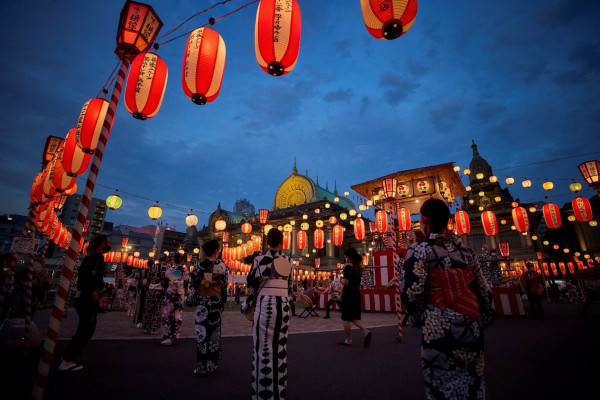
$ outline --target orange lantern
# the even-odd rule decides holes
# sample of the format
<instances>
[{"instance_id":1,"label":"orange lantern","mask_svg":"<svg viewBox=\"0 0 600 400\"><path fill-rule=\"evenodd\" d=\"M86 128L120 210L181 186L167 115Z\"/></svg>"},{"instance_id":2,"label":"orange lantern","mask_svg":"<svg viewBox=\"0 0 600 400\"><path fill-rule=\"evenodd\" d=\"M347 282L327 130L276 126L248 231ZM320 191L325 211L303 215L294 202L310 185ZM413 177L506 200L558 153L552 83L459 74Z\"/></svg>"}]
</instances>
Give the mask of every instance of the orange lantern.
<instances>
[{"instance_id":1,"label":"orange lantern","mask_svg":"<svg viewBox=\"0 0 600 400\"><path fill-rule=\"evenodd\" d=\"M356 218L354 222L354 234L356 239L359 240L364 240L365 236L365 223L363 219L361 218Z\"/></svg>"},{"instance_id":2,"label":"orange lantern","mask_svg":"<svg viewBox=\"0 0 600 400\"><path fill-rule=\"evenodd\" d=\"M167 67L163 60L157 55L153 53L140 53L132 62L125 90L125 108L137 119L143 120L154 117L159 111L165 91L168 75Z\"/></svg>"},{"instance_id":3,"label":"orange lantern","mask_svg":"<svg viewBox=\"0 0 600 400\"><path fill-rule=\"evenodd\" d=\"M398 218L398 228L402 231L408 231L411 229L411 225L410 212L407 207L399 207L397 208Z\"/></svg>"},{"instance_id":4,"label":"orange lantern","mask_svg":"<svg viewBox=\"0 0 600 400\"><path fill-rule=\"evenodd\" d=\"M258 6L255 29L255 51L257 60L262 70L273 76L282 76L293 70L297 62L300 44L301 24L300 9L297 0L261 0Z\"/></svg>"},{"instance_id":5,"label":"orange lantern","mask_svg":"<svg viewBox=\"0 0 600 400\"><path fill-rule=\"evenodd\" d=\"M485 233L490 236L495 236L498 232L498 228L495 214L491 211L484 211L481 215L482 222L484 229Z\"/></svg>"},{"instance_id":6,"label":"orange lantern","mask_svg":"<svg viewBox=\"0 0 600 400\"><path fill-rule=\"evenodd\" d=\"M191 33L187 41L183 62L182 81L183 90L187 97L191 99L195 104L203 105L213 101L219 94L224 73L226 54L226 46L221 36L215 31L209 28L198 28Z\"/></svg>"},{"instance_id":7,"label":"orange lantern","mask_svg":"<svg viewBox=\"0 0 600 400\"><path fill-rule=\"evenodd\" d=\"M549 271L548 264L546 263L542 263L542 268L544 272L544 273L547 277L549 275Z\"/></svg>"},{"instance_id":8,"label":"orange lantern","mask_svg":"<svg viewBox=\"0 0 600 400\"><path fill-rule=\"evenodd\" d=\"M133 262L134 256L132 255L128 255L127 260L127 265L130 266L134 263Z\"/></svg>"},{"instance_id":9,"label":"orange lantern","mask_svg":"<svg viewBox=\"0 0 600 400\"><path fill-rule=\"evenodd\" d=\"M315 269L319 269L320 268L320 264L321 262L320 258L316 257L318 258L315 258ZM314 272L313 274L313 280L314 278Z\"/></svg>"},{"instance_id":10,"label":"orange lantern","mask_svg":"<svg viewBox=\"0 0 600 400\"><path fill-rule=\"evenodd\" d=\"M305 246L306 248L307 240L307 236L306 232L301 230L297 232L297 248L300 250L304 250Z\"/></svg>"},{"instance_id":11,"label":"orange lantern","mask_svg":"<svg viewBox=\"0 0 600 400\"><path fill-rule=\"evenodd\" d=\"M543 213L544 219L548 228L553 229L558 229L561 225L561 219L560 210L557 204L552 203L548 203L543 206Z\"/></svg>"},{"instance_id":12,"label":"orange lantern","mask_svg":"<svg viewBox=\"0 0 600 400\"><path fill-rule=\"evenodd\" d=\"M512 213L513 223L515 227L518 232L524 232L528 231L529 227L529 221L527 211L522 207L516 207L512 209Z\"/></svg>"},{"instance_id":13,"label":"orange lantern","mask_svg":"<svg viewBox=\"0 0 600 400\"><path fill-rule=\"evenodd\" d=\"M551 264L550 262L550 265L552 272L556 277L558 274L556 263L552 262Z\"/></svg>"},{"instance_id":14,"label":"orange lantern","mask_svg":"<svg viewBox=\"0 0 600 400\"><path fill-rule=\"evenodd\" d=\"M467 234L470 232L470 224L469 217L466 211L462 210L458 210L455 214L455 220L458 233L462 235Z\"/></svg>"},{"instance_id":15,"label":"orange lantern","mask_svg":"<svg viewBox=\"0 0 600 400\"><path fill-rule=\"evenodd\" d=\"M415 19L417 11L417 0L394 0L390 1L372 0L361 0L361 4L363 19L368 32L377 39L390 40L396 39L406 33L412 25Z\"/></svg>"},{"instance_id":16,"label":"orange lantern","mask_svg":"<svg viewBox=\"0 0 600 400\"><path fill-rule=\"evenodd\" d=\"M566 275L566 267L564 262L559 262L559 267L562 274L562 275Z\"/></svg>"},{"instance_id":17,"label":"orange lantern","mask_svg":"<svg viewBox=\"0 0 600 400\"><path fill-rule=\"evenodd\" d=\"M340 224L336 224L333 228L333 242L335 246L341 246L343 242L343 237L344 229Z\"/></svg>"},{"instance_id":18,"label":"orange lantern","mask_svg":"<svg viewBox=\"0 0 600 400\"><path fill-rule=\"evenodd\" d=\"M375 227L378 233L385 233L387 230L387 213L383 210L378 210L375 214Z\"/></svg>"},{"instance_id":19,"label":"orange lantern","mask_svg":"<svg viewBox=\"0 0 600 400\"><path fill-rule=\"evenodd\" d=\"M87 101L82 107L76 128L75 135L76 145L81 148L83 152L91 154L95 151L103 126L108 109L110 103L106 100L101 98L95 98Z\"/></svg>"},{"instance_id":20,"label":"orange lantern","mask_svg":"<svg viewBox=\"0 0 600 400\"><path fill-rule=\"evenodd\" d=\"M34 179L32 185L30 192L30 197L31 203L40 203L44 200L43 197L43 193L42 189L44 189L40 186L40 182L42 182L43 174L43 172L39 172Z\"/></svg>"},{"instance_id":21,"label":"orange lantern","mask_svg":"<svg viewBox=\"0 0 600 400\"><path fill-rule=\"evenodd\" d=\"M573 199L572 204L573 209L576 217L579 222L588 222L593 219L593 215L590 203L586 198L580 196Z\"/></svg>"},{"instance_id":22,"label":"orange lantern","mask_svg":"<svg viewBox=\"0 0 600 400\"><path fill-rule=\"evenodd\" d=\"M140 53L148 50L154 41L163 25L160 19L151 6L133 1L128 0L121 11L117 36L117 47L115 52L121 60L132 55L136 55Z\"/></svg>"},{"instance_id":23,"label":"orange lantern","mask_svg":"<svg viewBox=\"0 0 600 400\"><path fill-rule=\"evenodd\" d=\"M289 250L291 245L291 233L286 231L284 231L283 234L283 249L285 250Z\"/></svg>"},{"instance_id":24,"label":"orange lantern","mask_svg":"<svg viewBox=\"0 0 600 400\"><path fill-rule=\"evenodd\" d=\"M122 253L120 252L115 252L114 262L116 263L120 263L122 258Z\"/></svg>"},{"instance_id":25,"label":"orange lantern","mask_svg":"<svg viewBox=\"0 0 600 400\"><path fill-rule=\"evenodd\" d=\"M568 262L567 264L569 271L571 274L575 273L574 263L572 262Z\"/></svg>"},{"instance_id":26,"label":"orange lantern","mask_svg":"<svg viewBox=\"0 0 600 400\"><path fill-rule=\"evenodd\" d=\"M242 224L241 229L244 234L246 234L250 233L252 229L252 225L250 223L246 222Z\"/></svg>"},{"instance_id":27,"label":"orange lantern","mask_svg":"<svg viewBox=\"0 0 600 400\"><path fill-rule=\"evenodd\" d=\"M259 224L263 226L267 224L269 217L269 210L267 209L259 209Z\"/></svg>"},{"instance_id":28,"label":"orange lantern","mask_svg":"<svg viewBox=\"0 0 600 400\"><path fill-rule=\"evenodd\" d=\"M76 180L74 177L67 175L63 168L62 163L63 154L64 150L64 141L62 146L61 145L51 163L49 164L50 168L49 176L51 180L51 184L55 189L57 193L62 193L66 190L70 188L75 184Z\"/></svg>"},{"instance_id":29,"label":"orange lantern","mask_svg":"<svg viewBox=\"0 0 600 400\"><path fill-rule=\"evenodd\" d=\"M321 249L323 248L324 238L324 234L322 229L318 228L316 229L315 229L313 237L314 237L314 248L317 249Z\"/></svg>"},{"instance_id":30,"label":"orange lantern","mask_svg":"<svg viewBox=\"0 0 600 400\"><path fill-rule=\"evenodd\" d=\"M337 218L334 216L330 216L329 218L329 222L332 226L333 225L337 223Z\"/></svg>"},{"instance_id":31,"label":"orange lantern","mask_svg":"<svg viewBox=\"0 0 600 400\"><path fill-rule=\"evenodd\" d=\"M222 242L224 243L228 243L230 236L230 232L223 231L222 234Z\"/></svg>"},{"instance_id":32,"label":"orange lantern","mask_svg":"<svg viewBox=\"0 0 600 400\"><path fill-rule=\"evenodd\" d=\"M91 154L85 152L77 145L76 136L77 128L72 128L67 134L64 144L64 150L62 160L62 165L64 170L67 175L74 177L81 175L86 171L91 160Z\"/></svg>"}]
</instances>

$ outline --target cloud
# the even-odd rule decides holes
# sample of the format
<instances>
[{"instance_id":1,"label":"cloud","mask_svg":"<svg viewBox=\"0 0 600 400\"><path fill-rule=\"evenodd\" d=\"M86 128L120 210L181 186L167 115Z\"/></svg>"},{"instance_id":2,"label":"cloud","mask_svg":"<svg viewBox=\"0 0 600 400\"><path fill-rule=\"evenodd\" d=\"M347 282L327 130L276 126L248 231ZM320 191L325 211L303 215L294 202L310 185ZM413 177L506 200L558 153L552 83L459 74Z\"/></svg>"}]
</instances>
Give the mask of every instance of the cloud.
<instances>
[{"instance_id":1,"label":"cloud","mask_svg":"<svg viewBox=\"0 0 600 400\"><path fill-rule=\"evenodd\" d=\"M600 41L595 43L583 43L575 47L570 50L567 58L570 62L579 66L579 68L583 74L596 74L600 69Z\"/></svg>"},{"instance_id":2,"label":"cloud","mask_svg":"<svg viewBox=\"0 0 600 400\"><path fill-rule=\"evenodd\" d=\"M410 72L414 75L419 77L424 75L430 70L430 66L421 62L413 60L413 59L409 57L406 62L406 64Z\"/></svg>"},{"instance_id":3,"label":"cloud","mask_svg":"<svg viewBox=\"0 0 600 400\"><path fill-rule=\"evenodd\" d=\"M328 103L332 103L336 101L344 101L348 102L349 101L354 97L352 89L341 89L341 88L334 91L329 92L324 96L324 100L328 102Z\"/></svg>"},{"instance_id":4,"label":"cloud","mask_svg":"<svg viewBox=\"0 0 600 400\"><path fill-rule=\"evenodd\" d=\"M597 9L597 5L596 2L587 0L556 0L552 2L548 2L544 7L540 7L536 17L537 22L542 26L546 28L553 29L559 28L568 25L581 16L588 15L591 10Z\"/></svg>"},{"instance_id":5,"label":"cloud","mask_svg":"<svg viewBox=\"0 0 600 400\"><path fill-rule=\"evenodd\" d=\"M506 112L506 107L505 105L497 103L481 102L476 105L476 109L474 112L477 117L484 122L488 121L494 117L503 113Z\"/></svg>"},{"instance_id":6,"label":"cloud","mask_svg":"<svg viewBox=\"0 0 600 400\"><path fill-rule=\"evenodd\" d=\"M420 87L420 84L410 79L393 72L383 72L380 77L380 86L385 88L384 97L387 103L395 107L401 102L406 99Z\"/></svg>"},{"instance_id":7,"label":"cloud","mask_svg":"<svg viewBox=\"0 0 600 400\"><path fill-rule=\"evenodd\" d=\"M345 40L339 40L334 42L333 44L335 52L339 55L344 58L352 58L351 51L349 51L353 48L354 44L351 40L347 39L343 39Z\"/></svg>"},{"instance_id":8,"label":"cloud","mask_svg":"<svg viewBox=\"0 0 600 400\"><path fill-rule=\"evenodd\" d=\"M440 131L446 131L450 130L455 126L459 119L463 109L463 104L456 102L449 102L435 109L430 112L432 124Z\"/></svg>"}]
</instances>

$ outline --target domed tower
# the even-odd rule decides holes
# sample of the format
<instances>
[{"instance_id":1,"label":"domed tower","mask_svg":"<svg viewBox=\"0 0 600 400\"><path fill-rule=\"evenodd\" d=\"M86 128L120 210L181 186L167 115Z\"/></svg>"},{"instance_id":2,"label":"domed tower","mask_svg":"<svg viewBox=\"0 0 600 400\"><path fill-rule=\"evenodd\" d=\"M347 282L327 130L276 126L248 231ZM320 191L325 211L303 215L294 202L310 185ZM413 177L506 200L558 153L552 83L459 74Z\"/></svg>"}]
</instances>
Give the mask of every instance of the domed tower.
<instances>
[{"instance_id":1,"label":"domed tower","mask_svg":"<svg viewBox=\"0 0 600 400\"><path fill-rule=\"evenodd\" d=\"M494 175L491 167L485 159L479 154L477 146L473 139L472 144L473 157L469 165L470 172L469 179L469 185L471 188L464 200L463 208L466 209L490 209L496 208L495 206L512 202L513 199L508 190L501 188L499 182L490 182L490 177Z\"/></svg>"}]
</instances>

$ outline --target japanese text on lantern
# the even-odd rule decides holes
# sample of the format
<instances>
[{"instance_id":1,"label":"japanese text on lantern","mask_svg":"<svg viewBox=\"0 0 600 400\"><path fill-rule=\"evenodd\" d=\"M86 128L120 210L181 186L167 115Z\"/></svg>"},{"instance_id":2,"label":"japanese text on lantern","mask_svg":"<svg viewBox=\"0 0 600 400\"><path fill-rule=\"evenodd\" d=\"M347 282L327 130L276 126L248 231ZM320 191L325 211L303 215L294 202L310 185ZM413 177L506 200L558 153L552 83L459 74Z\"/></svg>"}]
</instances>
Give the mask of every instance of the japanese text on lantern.
<instances>
[{"instance_id":1,"label":"japanese text on lantern","mask_svg":"<svg viewBox=\"0 0 600 400\"><path fill-rule=\"evenodd\" d=\"M82 127L83 121L85 117L87 109L89 105L90 101L87 101L82 108L77 124L76 129L77 127L77 132L80 132Z\"/></svg>"},{"instance_id":2,"label":"japanese text on lantern","mask_svg":"<svg viewBox=\"0 0 600 400\"><path fill-rule=\"evenodd\" d=\"M389 4L391 0L383 0L380 4L380 11L385 11L389 9L390 8Z\"/></svg>"},{"instance_id":3,"label":"japanese text on lantern","mask_svg":"<svg viewBox=\"0 0 600 400\"><path fill-rule=\"evenodd\" d=\"M147 40L152 37L152 35L158 23L155 18L151 15L148 22L140 34Z\"/></svg>"},{"instance_id":4,"label":"japanese text on lantern","mask_svg":"<svg viewBox=\"0 0 600 400\"><path fill-rule=\"evenodd\" d=\"M129 16L128 24L127 25L127 29L133 30L137 30L137 26L140 21L141 15L141 11L140 7L134 6L131 10Z\"/></svg>"}]
</instances>

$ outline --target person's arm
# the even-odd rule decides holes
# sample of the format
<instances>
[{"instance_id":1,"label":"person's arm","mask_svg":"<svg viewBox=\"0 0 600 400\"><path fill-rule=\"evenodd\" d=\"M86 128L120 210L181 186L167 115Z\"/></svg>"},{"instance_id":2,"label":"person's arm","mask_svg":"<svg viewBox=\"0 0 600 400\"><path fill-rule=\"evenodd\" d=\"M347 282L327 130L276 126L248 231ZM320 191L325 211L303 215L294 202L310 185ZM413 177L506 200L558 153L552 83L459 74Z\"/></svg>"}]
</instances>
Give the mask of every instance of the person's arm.
<instances>
[{"instance_id":1,"label":"person's arm","mask_svg":"<svg viewBox=\"0 0 600 400\"><path fill-rule=\"evenodd\" d=\"M428 272L424 259L424 252L422 248L417 251L417 248L426 245L423 243L415 245L411 245L407 253L406 260L404 265L405 273L405 283L401 295L402 302L406 307L409 314L413 315L417 326L422 319L422 314L425 310L426 300L425 290Z\"/></svg>"}]
</instances>

